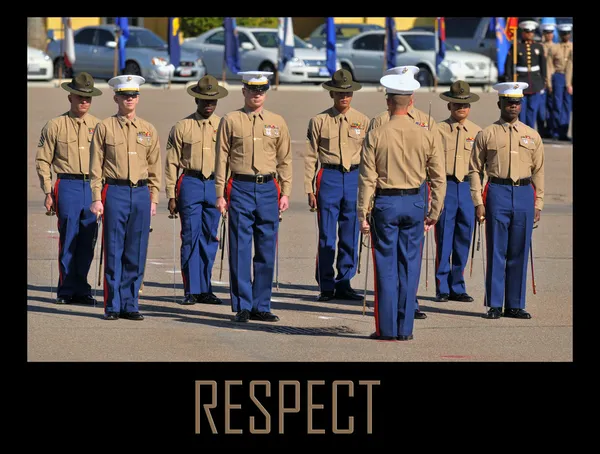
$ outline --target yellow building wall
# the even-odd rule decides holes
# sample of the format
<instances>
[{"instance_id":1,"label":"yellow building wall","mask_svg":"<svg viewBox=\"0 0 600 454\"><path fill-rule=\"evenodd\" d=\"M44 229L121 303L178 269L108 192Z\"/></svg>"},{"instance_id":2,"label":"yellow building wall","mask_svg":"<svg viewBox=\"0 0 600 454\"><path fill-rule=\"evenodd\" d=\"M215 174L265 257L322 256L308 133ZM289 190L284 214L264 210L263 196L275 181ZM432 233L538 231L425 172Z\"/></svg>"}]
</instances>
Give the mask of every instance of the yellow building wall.
<instances>
[{"instance_id":1,"label":"yellow building wall","mask_svg":"<svg viewBox=\"0 0 600 454\"><path fill-rule=\"evenodd\" d=\"M46 30L54 30L54 35L55 39L63 39L62 17L46 17ZM71 22L73 30L76 30L82 27L92 25L100 25L102 22L100 17L72 17Z\"/></svg>"}]
</instances>

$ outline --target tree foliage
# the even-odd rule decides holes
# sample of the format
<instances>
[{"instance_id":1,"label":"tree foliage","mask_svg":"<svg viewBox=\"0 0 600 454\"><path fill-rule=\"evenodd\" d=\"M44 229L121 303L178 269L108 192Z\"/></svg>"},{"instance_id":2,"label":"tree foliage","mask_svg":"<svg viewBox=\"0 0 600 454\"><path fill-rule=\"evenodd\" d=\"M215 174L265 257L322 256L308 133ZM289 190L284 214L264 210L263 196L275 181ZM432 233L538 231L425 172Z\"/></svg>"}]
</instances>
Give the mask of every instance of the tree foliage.
<instances>
[{"instance_id":1,"label":"tree foliage","mask_svg":"<svg viewBox=\"0 0 600 454\"><path fill-rule=\"evenodd\" d=\"M213 28L222 26L224 17L180 17L180 26L183 33L184 37L195 37ZM263 27L276 28L278 23L278 17L235 17L238 26Z\"/></svg>"}]
</instances>

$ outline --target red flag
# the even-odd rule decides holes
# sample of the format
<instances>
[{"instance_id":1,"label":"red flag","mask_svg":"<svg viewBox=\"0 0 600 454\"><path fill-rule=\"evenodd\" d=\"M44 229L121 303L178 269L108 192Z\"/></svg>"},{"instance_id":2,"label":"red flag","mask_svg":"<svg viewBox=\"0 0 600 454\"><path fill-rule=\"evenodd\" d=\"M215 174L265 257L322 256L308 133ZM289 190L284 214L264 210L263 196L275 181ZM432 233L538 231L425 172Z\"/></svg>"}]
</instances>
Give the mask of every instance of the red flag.
<instances>
[{"instance_id":1,"label":"red flag","mask_svg":"<svg viewBox=\"0 0 600 454\"><path fill-rule=\"evenodd\" d=\"M63 49L64 55L64 62L67 67L72 68L72 66L75 61L75 52L73 30L70 17L64 17L62 18L64 29Z\"/></svg>"},{"instance_id":2,"label":"red flag","mask_svg":"<svg viewBox=\"0 0 600 454\"><path fill-rule=\"evenodd\" d=\"M516 34L518 27L518 17L508 17L506 23L506 31L505 33L509 41L512 41L515 34Z\"/></svg>"}]
</instances>

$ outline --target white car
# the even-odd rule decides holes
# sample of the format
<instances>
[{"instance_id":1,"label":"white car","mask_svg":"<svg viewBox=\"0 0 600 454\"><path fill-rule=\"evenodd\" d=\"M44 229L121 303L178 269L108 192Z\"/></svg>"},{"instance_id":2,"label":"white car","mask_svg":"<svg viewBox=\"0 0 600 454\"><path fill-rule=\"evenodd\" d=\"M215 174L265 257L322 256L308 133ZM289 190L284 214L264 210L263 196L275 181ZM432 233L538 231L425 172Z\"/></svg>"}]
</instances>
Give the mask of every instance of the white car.
<instances>
[{"instance_id":1,"label":"white car","mask_svg":"<svg viewBox=\"0 0 600 454\"><path fill-rule=\"evenodd\" d=\"M275 73L278 59L278 31L274 28L244 27L237 27L239 42L240 71L267 71ZM294 35L294 58L287 62L285 67L279 74L279 81L286 83L295 83L310 82L319 83L332 79L326 67L326 49L313 49L305 41ZM195 49L202 58L208 74L221 78L223 69L225 33L223 27L219 27L210 30L196 37L185 39L181 48L191 51ZM226 79L241 79L241 75L233 74L227 67L226 74ZM336 70L342 68L338 59L336 63Z\"/></svg>"},{"instance_id":2,"label":"white car","mask_svg":"<svg viewBox=\"0 0 600 454\"><path fill-rule=\"evenodd\" d=\"M354 79L360 82L378 82L384 73L384 43L385 31L367 31L353 37L337 48L337 55L343 67L351 72ZM463 80L472 85L486 85L495 84L498 79L498 71L496 65L489 57L475 53L451 49L447 42L447 47L444 59L439 66L437 75L439 84L451 84L457 80ZM405 31L397 32L399 43L397 50L395 66L403 66L407 65L418 66L422 70L415 76L422 86L429 86L433 85L435 70L435 33L424 31Z\"/></svg>"},{"instance_id":3,"label":"white car","mask_svg":"<svg viewBox=\"0 0 600 454\"><path fill-rule=\"evenodd\" d=\"M51 59L44 51L28 46L27 49L27 80L43 80L47 81L53 79L53 64Z\"/></svg>"}]
</instances>

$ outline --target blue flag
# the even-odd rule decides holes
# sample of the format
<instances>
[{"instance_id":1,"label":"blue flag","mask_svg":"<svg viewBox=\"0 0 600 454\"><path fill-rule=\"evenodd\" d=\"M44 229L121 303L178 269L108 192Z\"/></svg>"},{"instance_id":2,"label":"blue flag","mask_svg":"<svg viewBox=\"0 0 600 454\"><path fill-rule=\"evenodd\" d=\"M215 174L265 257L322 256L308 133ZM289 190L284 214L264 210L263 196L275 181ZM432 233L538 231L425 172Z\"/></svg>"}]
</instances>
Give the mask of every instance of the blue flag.
<instances>
[{"instance_id":1,"label":"blue flag","mask_svg":"<svg viewBox=\"0 0 600 454\"><path fill-rule=\"evenodd\" d=\"M436 56L436 73L437 75L438 68L441 63L445 58L446 48L445 42L446 40L445 21L445 17L437 17L435 23L435 28L436 40L435 44Z\"/></svg>"},{"instance_id":2,"label":"blue flag","mask_svg":"<svg viewBox=\"0 0 600 454\"><path fill-rule=\"evenodd\" d=\"M119 68L122 72L125 68L125 46L129 37L129 20L125 17L115 17L115 23L119 29L120 32L119 37Z\"/></svg>"},{"instance_id":3,"label":"blue flag","mask_svg":"<svg viewBox=\"0 0 600 454\"><path fill-rule=\"evenodd\" d=\"M387 40L386 51L387 69L389 69L396 66L396 61L397 49L399 45L398 35L397 37L395 22L394 18L390 17L386 17L386 30Z\"/></svg>"},{"instance_id":4,"label":"blue flag","mask_svg":"<svg viewBox=\"0 0 600 454\"><path fill-rule=\"evenodd\" d=\"M335 25L332 17L326 17L326 65L331 77L335 73L336 69L336 34Z\"/></svg>"},{"instance_id":5,"label":"blue flag","mask_svg":"<svg viewBox=\"0 0 600 454\"><path fill-rule=\"evenodd\" d=\"M284 17L279 19L278 35L279 41L279 70L282 71L288 61L294 58L294 35L292 21L292 17Z\"/></svg>"},{"instance_id":6,"label":"blue flag","mask_svg":"<svg viewBox=\"0 0 600 454\"><path fill-rule=\"evenodd\" d=\"M239 45L239 41L235 18L225 16L223 25L225 30L225 44L224 59L229 69L232 73L237 74L240 70Z\"/></svg>"},{"instance_id":7,"label":"blue flag","mask_svg":"<svg viewBox=\"0 0 600 454\"><path fill-rule=\"evenodd\" d=\"M119 41L118 45L119 51L119 68L122 72L125 68L125 64L126 58L125 47L130 34L128 24L128 17L115 17L115 23L120 31Z\"/></svg>"},{"instance_id":8,"label":"blue flag","mask_svg":"<svg viewBox=\"0 0 600 454\"><path fill-rule=\"evenodd\" d=\"M180 23L179 18L173 17L169 17L168 28L168 50L170 58L170 62L176 69L180 64L181 46L181 42Z\"/></svg>"},{"instance_id":9,"label":"blue flag","mask_svg":"<svg viewBox=\"0 0 600 454\"><path fill-rule=\"evenodd\" d=\"M503 76L505 68L505 62L511 46L511 42L506 35L506 25L504 17L492 17L490 21L490 28L495 29L497 54L496 63L498 70L498 74L499 78Z\"/></svg>"}]
</instances>

